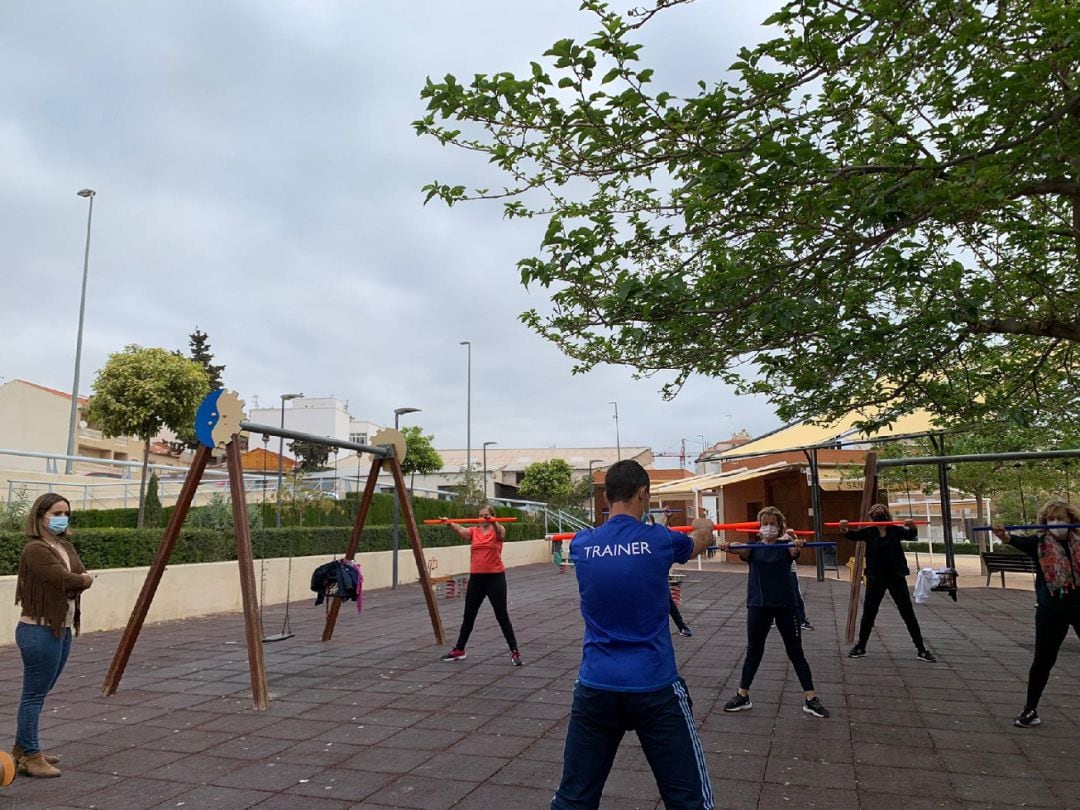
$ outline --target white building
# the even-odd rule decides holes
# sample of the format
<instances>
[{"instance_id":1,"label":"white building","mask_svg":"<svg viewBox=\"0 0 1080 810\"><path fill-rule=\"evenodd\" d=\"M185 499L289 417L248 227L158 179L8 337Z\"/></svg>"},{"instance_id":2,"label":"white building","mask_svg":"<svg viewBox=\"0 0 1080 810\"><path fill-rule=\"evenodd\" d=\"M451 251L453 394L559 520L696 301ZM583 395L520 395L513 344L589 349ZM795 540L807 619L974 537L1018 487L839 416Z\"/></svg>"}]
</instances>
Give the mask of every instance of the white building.
<instances>
[{"instance_id":1,"label":"white building","mask_svg":"<svg viewBox=\"0 0 1080 810\"><path fill-rule=\"evenodd\" d=\"M365 444L369 443L371 436L381 428L378 424L369 421L356 419L349 414L346 403L334 398L316 398L301 397L284 401L284 411L281 406L270 408L251 408L246 419L251 422L280 428L284 417L284 428L318 436ZM250 432L247 446L254 450L262 445L265 434ZM290 440L285 439L282 455L291 458L295 457L289 449ZM278 446L277 437L269 437L275 453ZM352 451L339 451L341 455L352 454Z\"/></svg>"}]
</instances>

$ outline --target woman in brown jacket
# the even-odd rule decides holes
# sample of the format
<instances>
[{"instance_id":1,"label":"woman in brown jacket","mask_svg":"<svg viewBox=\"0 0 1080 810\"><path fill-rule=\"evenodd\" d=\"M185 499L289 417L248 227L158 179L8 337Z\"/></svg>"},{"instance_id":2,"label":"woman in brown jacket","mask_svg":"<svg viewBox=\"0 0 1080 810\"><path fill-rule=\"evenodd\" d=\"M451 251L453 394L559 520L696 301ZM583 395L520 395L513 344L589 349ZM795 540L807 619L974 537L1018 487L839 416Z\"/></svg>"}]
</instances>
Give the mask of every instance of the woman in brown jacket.
<instances>
[{"instance_id":1,"label":"woman in brown jacket","mask_svg":"<svg viewBox=\"0 0 1080 810\"><path fill-rule=\"evenodd\" d=\"M15 601L23 607L16 631L16 640L24 663L22 696L19 707L16 739L12 754L17 763L19 773L37 777L57 777L62 774L55 764L59 758L46 755L41 749L38 736L40 715L45 697L55 684L68 658L73 630L78 635L80 619L80 594L94 582L67 537L70 505L65 497L49 492L35 501L28 515L25 530L27 538L20 559Z\"/></svg>"}]
</instances>

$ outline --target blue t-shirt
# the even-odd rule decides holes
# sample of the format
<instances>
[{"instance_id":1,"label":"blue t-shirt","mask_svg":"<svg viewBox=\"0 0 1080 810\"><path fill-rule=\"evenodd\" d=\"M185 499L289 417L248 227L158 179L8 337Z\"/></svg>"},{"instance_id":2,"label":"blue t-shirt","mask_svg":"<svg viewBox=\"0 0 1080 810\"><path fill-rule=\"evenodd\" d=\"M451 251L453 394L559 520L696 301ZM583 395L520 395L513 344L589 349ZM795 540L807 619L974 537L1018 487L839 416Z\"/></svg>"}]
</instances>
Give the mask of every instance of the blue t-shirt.
<instances>
[{"instance_id":1,"label":"blue t-shirt","mask_svg":"<svg viewBox=\"0 0 1080 810\"><path fill-rule=\"evenodd\" d=\"M693 551L694 544L690 537L657 525L647 525L626 515L616 515L598 528L578 532L570 543L570 558L575 566L580 596L580 609L585 622L580 682L591 688L622 692L654 691L670 685L678 676L669 627L669 569L675 563L686 563Z\"/></svg>"},{"instance_id":2,"label":"blue t-shirt","mask_svg":"<svg viewBox=\"0 0 1080 810\"><path fill-rule=\"evenodd\" d=\"M747 607L795 607L797 603L794 586L791 579L792 564L793 560L787 547L779 548L771 548L764 543L756 544L747 561L750 568L748 577L747 600Z\"/></svg>"}]
</instances>

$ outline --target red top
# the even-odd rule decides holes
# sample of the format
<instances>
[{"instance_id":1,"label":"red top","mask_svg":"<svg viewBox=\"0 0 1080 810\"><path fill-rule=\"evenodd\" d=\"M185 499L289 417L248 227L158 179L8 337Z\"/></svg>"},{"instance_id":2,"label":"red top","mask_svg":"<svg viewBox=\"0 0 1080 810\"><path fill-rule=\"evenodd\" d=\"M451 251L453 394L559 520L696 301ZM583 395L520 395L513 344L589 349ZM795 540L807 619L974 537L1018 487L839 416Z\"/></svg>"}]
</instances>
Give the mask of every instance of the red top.
<instances>
[{"instance_id":1,"label":"red top","mask_svg":"<svg viewBox=\"0 0 1080 810\"><path fill-rule=\"evenodd\" d=\"M503 542L498 536L493 526L476 526L470 528L471 538L471 559L470 574L486 574L501 573L506 570L501 557Z\"/></svg>"}]
</instances>

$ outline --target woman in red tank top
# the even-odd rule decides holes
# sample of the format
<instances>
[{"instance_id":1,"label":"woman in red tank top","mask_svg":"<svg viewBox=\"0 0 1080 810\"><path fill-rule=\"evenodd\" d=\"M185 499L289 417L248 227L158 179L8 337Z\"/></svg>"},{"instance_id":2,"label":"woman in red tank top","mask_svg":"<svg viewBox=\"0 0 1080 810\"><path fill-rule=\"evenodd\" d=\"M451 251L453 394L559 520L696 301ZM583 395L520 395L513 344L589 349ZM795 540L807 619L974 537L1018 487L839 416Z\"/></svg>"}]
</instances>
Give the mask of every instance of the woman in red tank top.
<instances>
[{"instance_id":1,"label":"woman in red tank top","mask_svg":"<svg viewBox=\"0 0 1080 810\"><path fill-rule=\"evenodd\" d=\"M478 611L486 597L490 601L501 629L510 649L512 666L522 666L522 661L507 608L507 590L504 565L501 556L502 548L505 538L505 529L501 524L493 522L494 510L489 504L479 510L479 517L483 522L475 526L467 527L452 523L444 517L445 524L462 539L470 542L471 551L470 576L465 599L464 615L457 642L452 650L442 657L442 661L460 661L466 658L465 648L472 631Z\"/></svg>"}]
</instances>

